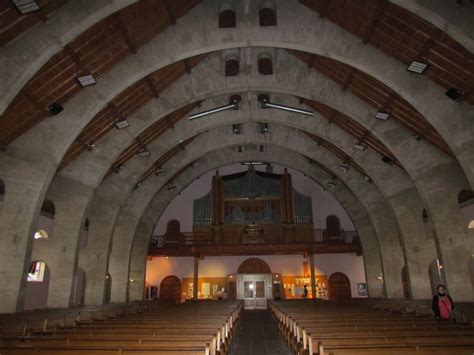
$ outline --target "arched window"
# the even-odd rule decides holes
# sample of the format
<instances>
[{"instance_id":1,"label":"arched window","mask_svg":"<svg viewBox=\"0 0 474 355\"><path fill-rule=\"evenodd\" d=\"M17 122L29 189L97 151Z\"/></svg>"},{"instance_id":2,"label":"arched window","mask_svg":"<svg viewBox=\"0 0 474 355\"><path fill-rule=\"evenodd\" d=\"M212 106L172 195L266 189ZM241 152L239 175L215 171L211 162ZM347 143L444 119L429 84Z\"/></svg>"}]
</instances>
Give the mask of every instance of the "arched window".
<instances>
[{"instance_id":1,"label":"arched window","mask_svg":"<svg viewBox=\"0 0 474 355\"><path fill-rule=\"evenodd\" d=\"M239 62L237 59L233 58L230 58L226 60L225 65L225 76L229 77L230 76L237 76L239 73L240 68L239 67Z\"/></svg>"},{"instance_id":2,"label":"arched window","mask_svg":"<svg viewBox=\"0 0 474 355\"><path fill-rule=\"evenodd\" d=\"M333 237L340 237L341 235L341 231L339 219L337 216L333 215L329 215L326 219L326 227L328 235L329 238Z\"/></svg>"},{"instance_id":3,"label":"arched window","mask_svg":"<svg viewBox=\"0 0 474 355\"><path fill-rule=\"evenodd\" d=\"M43 204L41 210L41 212L47 215L49 215L49 217L54 218L55 214L55 206L53 202L49 200L46 200Z\"/></svg>"},{"instance_id":4,"label":"arched window","mask_svg":"<svg viewBox=\"0 0 474 355\"><path fill-rule=\"evenodd\" d=\"M179 240L180 230L180 224L178 220L172 219L174 220L170 220L167 224L166 231L166 238L167 242L176 242Z\"/></svg>"},{"instance_id":5,"label":"arched window","mask_svg":"<svg viewBox=\"0 0 474 355\"><path fill-rule=\"evenodd\" d=\"M221 11L219 15L219 21L218 19L219 24L219 28L235 28L236 26L236 16L235 12L231 9L226 9L222 11Z\"/></svg>"},{"instance_id":6,"label":"arched window","mask_svg":"<svg viewBox=\"0 0 474 355\"><path fill-rule=\"evenodd\" d=\"M272 75L273 73L273 66L271 58L267 57L262 57L258 59L258 70L260 74L265 75Z\"/></svg>"},{"instance_id":7,"label":"arched window","mask_svg":"<svg viewBox=\"0 0 474 355\"><path fill-rule=\"evenodd\" d=\"M53 202L47 199L43 204L41 210L37 223L35 232L33 235L34 239L46 239L52 237L54 226L55 210L55 206Z\"/></svg>"},{"instance_id":8,"label":"arched window","mask_svg":"<svg viewBox=\"0 0 474 355\"><path fill-rule=\"evenodd\" d=\"M465 189L460 191L458 195L458 200L461 211L462 217L468 229L474 229L474 191Z\"/></svg>"},{"instance_id":9,"label":"arched window","mask_svg":"<svg viewBox=\"0 0 474 355\"><path fill-rule=\"evenodd\" d=\"M50 271L46 263L39 261L34 261L30 263L30 268L27 275L27 281L24 305L24 310L42 309L47 308L47 303L49 290L50 278Z\"/></svg>"},{"instance_id":10,"label":"arched window","mask_svg":"<svg viewBox=\"0 0 474 355\"><path fill-rule=\"evenodd\" d=\"M48 238L48 234L45 230L41 229L40 229L36 231L34 235L34 239L46 239Z\"/></svg>"},{"instance_id":11,"label":"arched window","mask_svg":"<svg viewBox=\"0 0 474 355\"><path fill-rule=\"evenodd\" d=\"M43 282L45 269L46 269L46 265L44 262L40 261L34 261L30 263L30 267L28 272L27 279L28 282Z\"/></svg>"},{"instance_id":12,"label":"arched window","mask_svg":"<svg viewBox=\"0 0 474 355\"><path fill-rule=\"evenodd\" d=\"M277 24L276 13L274 9L270 7L264 7L260 9L259 14L259 23L261 27L274 26L278 25Z\"/></svg>"}]
</instances>

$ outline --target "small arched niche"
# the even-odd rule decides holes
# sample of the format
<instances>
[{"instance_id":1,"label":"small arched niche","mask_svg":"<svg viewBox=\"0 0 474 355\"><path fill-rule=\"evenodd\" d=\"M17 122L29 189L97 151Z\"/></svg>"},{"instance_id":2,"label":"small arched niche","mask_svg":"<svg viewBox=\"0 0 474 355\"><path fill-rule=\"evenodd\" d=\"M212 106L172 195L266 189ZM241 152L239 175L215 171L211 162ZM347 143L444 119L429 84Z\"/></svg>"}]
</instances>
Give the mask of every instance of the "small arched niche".
<instances>
[{"instance_id":1,"label":"small arched niche","mask_svg":"<svg viewBox=\"0 0 474 355\"><path fill-rule=\"evenodd\" d=\"M225 76L227 77L231 77L236 76L239 74L240 68L239 60L238 60L237 56L232 55L225 58Z\"/></svg>"},{"instance_id":2,"label":"small arched niche","mask_svg":"<svg viewBox=\"0 0 474 355\"><path fill-rule=\"evenodd\" d=\"M235 28L236 26L236 14L234 10L229 6L222 8L219 14L218 23L219 28Z\"/></svg>"},{"instance_id":3,"label":"small arched niche","mask_svg":"<svg viewBox=\"0 0 474 355\"><path fill-rule=\"evenodd\" d=\"M258 70L259 74L264 75L272 75L273 73L273 66L272 57L270 54L264 53L258 57Z\"/></svg>"},{"instance_id":4,"label":"small arched niche","mask_svg":"<svg viewBox=\"0 0 474 355\"><path fill-rule=\"evenodd\" d=\"M260 7L259 14L259 24L261 27L276 26L277 24L277 20L275 8L273 2L269 1L264 1Z\"/></svg>"},{"instance_id":5,"label":"small arched niche","mask_svg":"<svg viewBox=\"0 0 474 355\"><path fill-rule=\"evenodd\" d=\"M458 200L459 206L461 210L461 214L465 225L471 232L474 230L474 191L465 189L464 189L459 192L458 196Z\"/></svg>"}]
</instances>

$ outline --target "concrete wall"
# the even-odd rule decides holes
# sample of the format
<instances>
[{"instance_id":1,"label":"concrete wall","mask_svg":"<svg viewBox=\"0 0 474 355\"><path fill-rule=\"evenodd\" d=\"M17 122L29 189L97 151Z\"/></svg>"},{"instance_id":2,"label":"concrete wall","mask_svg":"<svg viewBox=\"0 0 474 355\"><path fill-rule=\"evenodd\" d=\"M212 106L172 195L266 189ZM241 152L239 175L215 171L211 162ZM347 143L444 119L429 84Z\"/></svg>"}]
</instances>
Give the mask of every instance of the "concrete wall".
<instances>
[{"instance_id":1,"label":"concrete wall","mask_svg":"<svg viewBox=\"0 0 474 355\"><path fill-rule=\"evenodd\" d=\"M350 218L344 209L332 195L321 188L321 187L308 177L293 169L288 169L292 176L293 183L293 187L299 192L312 197L313 211L313 221L315 228L326 228L326 216L333 214L338 216L341 224L341 228L345 230L356 230ZM166 230L166 226L169 220L174 219L180 221L181 227L181 231L192 231L193 204L193 200L201 197L211 190L211 180L215 172L209 172L193 182L178 196L174 199L163 213L154 230L154 234L164 234ZM218 170L220 175L230 174L246 170L248 168L239 164L233 164ZM284 166L274 165L274 173L283 173ZM265 171L265 166L257 166L255 169Z\"/></svg>"},{"instance_id":2,"label":"concrete wall","mask_svg":"<svg viewBox=\"0 0 474 355\"><path fill-rule=\"evenodd\" d=\"M342 272L346 274L350 280L352 293L353 297L357 297L357 283L366 283L363 258L354 254L317 254L315 257L315 269L316 275L327 275L328 277L335 272ZM170 275L174 275L181 279L185 277L193 277L193 257L157 257L147 261L146 282L153 286L159 286L164 277ZM251 256L224 256L222 257L207 257L199 261L199 277L224 277L230 274L235 274L240 264ZM303 262L309 262L309 258L305 258L301 255L266 255L268 256L257 256L267 262L273 273L280 273L286 276L299 276L303 275Z\"/></svg>"}]
</instances>

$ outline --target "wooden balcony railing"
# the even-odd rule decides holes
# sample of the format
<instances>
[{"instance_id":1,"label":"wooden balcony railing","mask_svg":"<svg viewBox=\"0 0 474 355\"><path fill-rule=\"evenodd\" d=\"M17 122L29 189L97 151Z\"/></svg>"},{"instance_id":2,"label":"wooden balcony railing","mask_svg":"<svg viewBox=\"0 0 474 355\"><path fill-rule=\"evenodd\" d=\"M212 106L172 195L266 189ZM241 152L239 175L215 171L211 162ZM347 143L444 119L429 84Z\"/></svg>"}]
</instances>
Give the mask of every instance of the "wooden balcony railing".
<instances>
[{"instance_id":1,"label":"wooden balcony railing","mask_svg":"<svg viewBox=\"0 0 474 355\"><path fill-rule=\"evenodd\" d=\"M181 232L179 236L169 237L166 235L156 235L152 236L149 246L149 252L171 248L197 246L208 246L213 245L217 246L248 245L255 244L253 245L315 244L340 245L359 245L360 243L357 231L342 231L337 235L333 236L329 236L326 229L315 229L311 230L290 230L266 231L256 234L251 234L241 231L220 233L206 232Z\"/></svg>"}]
</instances>

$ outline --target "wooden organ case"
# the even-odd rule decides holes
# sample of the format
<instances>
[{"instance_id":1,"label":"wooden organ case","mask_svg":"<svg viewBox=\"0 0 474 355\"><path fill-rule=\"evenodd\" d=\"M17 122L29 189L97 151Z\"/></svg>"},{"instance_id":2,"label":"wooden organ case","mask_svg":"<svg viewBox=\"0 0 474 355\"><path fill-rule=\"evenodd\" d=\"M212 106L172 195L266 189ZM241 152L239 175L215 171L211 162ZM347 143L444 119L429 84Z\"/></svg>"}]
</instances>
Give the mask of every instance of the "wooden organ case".
<instances>
[{"instance_id":1,"label":"wooden organ case","mask_svg":"<svg viewBox=\"0 0 474 355\"><path fill-rule=\"evenodd\" d=\"M257 171L254 166L250 165L247 171L223 176L217 172L212 178L211 190L201 198L194 200L193 209L193 231L195 235L212 235L213 242L229 244L235 239L235 244L269 244L282 242L282 238L288 238L298 232L313 230L311 197L299 193L293 188L291 175L286 170L281 174L274 174L270 165L266 171Z\"/></svg>"}]
</instances>

